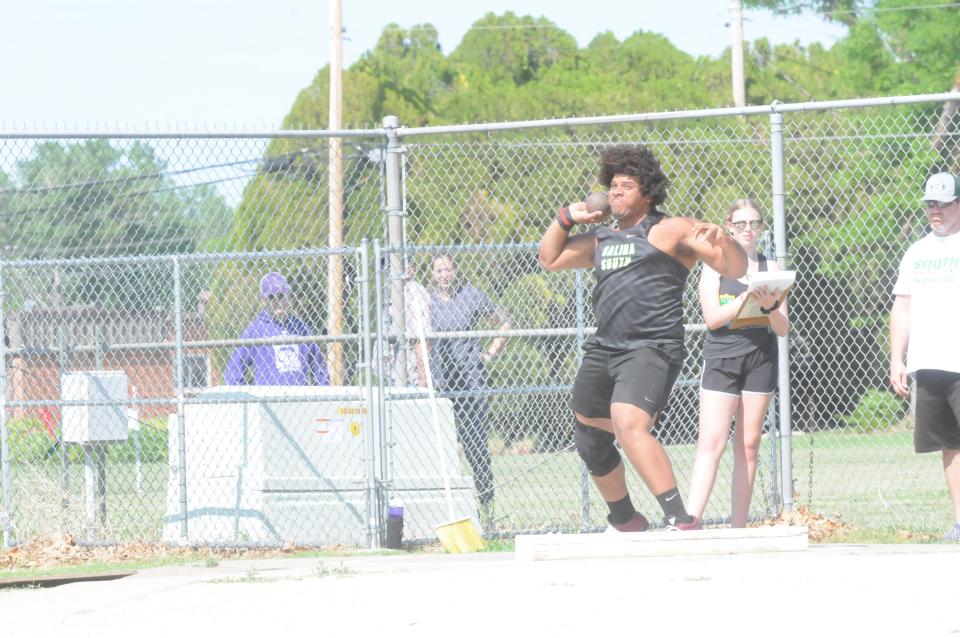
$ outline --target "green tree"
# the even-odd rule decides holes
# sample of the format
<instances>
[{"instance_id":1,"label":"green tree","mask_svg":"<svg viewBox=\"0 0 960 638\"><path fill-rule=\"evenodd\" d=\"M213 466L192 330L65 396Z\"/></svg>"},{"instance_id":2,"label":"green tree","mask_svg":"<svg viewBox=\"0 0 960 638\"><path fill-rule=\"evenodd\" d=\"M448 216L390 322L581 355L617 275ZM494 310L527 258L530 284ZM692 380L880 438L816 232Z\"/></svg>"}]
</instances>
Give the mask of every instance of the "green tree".
<instances>
[{"instance_id":1,"label":"green tree","mask_svg":"<svg viewBox=\"0 0 960 638\"><path fill-rule=\"evenodd\" d=\"M16 186L4 188L8 218L18 218L18 223L7 225L3 239L7 256L38 258L57 257L84 257L105 255L181 253L199 248L204 240L220 233L229 218L229 209L211 185L179 187L169 173L166 162L158 157L152 147L142 142L134 142L128 146L113 145L107 140L96 139L77 143L44 142L38 145L31 156L18 162L15 177Z\"/></svg>"},{"instance_id":2,"label":"green tree","mask_svg":"<svg viewBox=\"0 0 960 638\"><path fill-rule=\"evenodd\" d=\"M37 259L183 253L201 249L227 226L232 212L211 185L182 187L176 183L167 165L147 143L137 141L126 145L96 139L79 142L43 142L37 145L30 156L18 162L14 175L0 186L5 223L0 228L5 257ZM168 304L170 295L168 267L154 264L137 266L78 266L63 270L52 291L49 285L36 293L50 295L53 303L95 303L103 306L150 307Z\"/></svg>"},{"instance_id":3,"label":"green tree","mask_svg":"<svg viewBox=\"0 0 960 638\"><path fill-rule=\"evenodd\" d=\"M876 0L743 0L743 7L749 9L767 9L778 15L797 15L807 12L815 12L828 19L836 21L849 26L855 23L860 15L868 11L872 5L876 4Z\"/></svg>"}]
</instances>

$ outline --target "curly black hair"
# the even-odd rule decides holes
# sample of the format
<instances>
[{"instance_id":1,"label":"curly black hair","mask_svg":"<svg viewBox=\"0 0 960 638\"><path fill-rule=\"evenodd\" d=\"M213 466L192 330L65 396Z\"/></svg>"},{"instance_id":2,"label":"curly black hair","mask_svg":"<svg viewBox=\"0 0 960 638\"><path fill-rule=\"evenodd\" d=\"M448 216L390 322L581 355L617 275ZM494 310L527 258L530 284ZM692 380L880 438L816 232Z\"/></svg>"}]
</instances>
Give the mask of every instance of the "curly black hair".
<instances>
[{"instance_id":1,"label":"curly black hair","mask_svg":"<svg viewBox=\"0 0 960 638\"><path fill-rule=\"evenodd\" d=\"M618 174L627 175L637 179L643 194L651 198L653 205L658 206L666 200L667 192L670 182L653 153L646 146L629 144L620 144L607 147L602 151L599 159L600 169L598 180L604 187L609 188L614 176Z\"/></svg>"}]
</instances>

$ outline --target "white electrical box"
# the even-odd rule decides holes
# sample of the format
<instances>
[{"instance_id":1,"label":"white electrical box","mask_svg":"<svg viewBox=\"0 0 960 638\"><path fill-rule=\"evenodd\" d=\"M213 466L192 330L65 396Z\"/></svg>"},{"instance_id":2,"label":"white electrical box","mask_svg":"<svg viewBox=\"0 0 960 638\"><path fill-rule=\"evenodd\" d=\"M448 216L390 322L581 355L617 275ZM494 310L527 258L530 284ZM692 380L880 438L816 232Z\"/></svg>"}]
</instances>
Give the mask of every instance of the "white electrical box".
<instances>
[{"instance_id":1,"label":"white electrical box","mask_svg":"<svg viewBox=\"0 0 960 638\"><path fill-rule=\"evenodd\" d=\"M452 405L448 399L437 399L440 454L429 399L403 396L410 390L392 389L391 398L381 404L375 391L371 410L362 387L224 386L203 390L197 398L217 402L185 404L183 422L186 476L179 476L180 424L175 413L168 421L170 468L163 538L167 542L238 543L292 543L311 546L364 545L367 528L386 504L379 502L378 484L385 474L391 477L391 493L405 502L403 541L435 538L434 526L450 521L444 487L444 468L451 486L454 516L478 519L473 481L464 471L456 435ZM390 419L390 443L380 440L380 414ZM186 539L182 535L184 506L186 511Z\"/></svg>"},{"instance_id":2,"label":"white electrical box","mask_svg":"<svg viewBox=\"0 0 960 638\"><path fill-rule=\"evenodd\" d=\"M112 441L125 441L128 436L128 420L126 404L128 400L127 377L126 372L97 370L64 373L61 378L61 398L66 401L88 401L101 404L83 405L66 405L62 407L63 438L66 443L90 443Z\"/></svg>"}]
</instances>

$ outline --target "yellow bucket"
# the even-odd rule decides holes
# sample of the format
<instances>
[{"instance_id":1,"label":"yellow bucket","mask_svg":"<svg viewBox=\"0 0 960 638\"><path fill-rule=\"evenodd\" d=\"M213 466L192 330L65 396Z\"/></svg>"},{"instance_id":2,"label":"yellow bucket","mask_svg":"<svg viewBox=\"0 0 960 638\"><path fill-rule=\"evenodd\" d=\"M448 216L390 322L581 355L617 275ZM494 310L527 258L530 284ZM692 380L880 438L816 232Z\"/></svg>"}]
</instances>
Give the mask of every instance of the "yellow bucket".
<instances>
[{"instance_id":1,"label":"yellow bucket","mask_svg":"<svg viewBox=\"0 0 960 638\"><path fill-rule=\"evenodd\" d=\"M441 524L435 527L435 531L444 549L450 553L464 553L477 551L486 548L484 540L470 517Z\"/></svg>"}]
</instances>

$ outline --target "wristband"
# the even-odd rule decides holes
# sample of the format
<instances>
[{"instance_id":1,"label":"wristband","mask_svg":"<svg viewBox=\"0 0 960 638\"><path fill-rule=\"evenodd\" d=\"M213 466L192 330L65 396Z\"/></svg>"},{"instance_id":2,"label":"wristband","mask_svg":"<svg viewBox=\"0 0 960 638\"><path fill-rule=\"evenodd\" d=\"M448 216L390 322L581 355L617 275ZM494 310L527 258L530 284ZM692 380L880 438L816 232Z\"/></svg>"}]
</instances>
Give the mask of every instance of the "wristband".
<instances>
[{"instance_id":1,"label":"wristband","mask_svg":"<svg viewBox=\"0 0 960 638\"><path fill-rule=\"evenodd\" d=\"M569 232L574 227L575 223L567 207L563 207L557 212L556 220L559 226L565 231Z\"/></svg>"},{"instance_id":2,"label":"wristband","mask_svg":"<svg viewBox=\"0 0 960 638\"><path fill-rule=\"evenodd\" d=\"M778 309L780 307L781 301L779 298L774 305L768 309L761 306L760 311L762 314L767 315Z\"/></svg>"}]
</instances>

